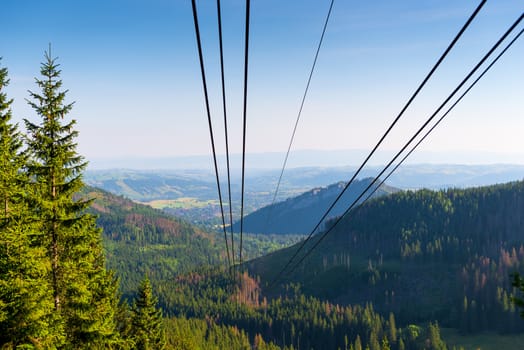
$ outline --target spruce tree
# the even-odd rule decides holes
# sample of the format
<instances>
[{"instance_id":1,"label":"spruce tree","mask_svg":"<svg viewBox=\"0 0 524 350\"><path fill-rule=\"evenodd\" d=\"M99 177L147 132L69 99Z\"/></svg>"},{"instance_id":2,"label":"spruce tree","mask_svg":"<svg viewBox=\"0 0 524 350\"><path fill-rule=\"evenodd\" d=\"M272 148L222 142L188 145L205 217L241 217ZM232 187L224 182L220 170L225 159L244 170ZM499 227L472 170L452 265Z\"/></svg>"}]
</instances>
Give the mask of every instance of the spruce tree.
<instances>
[{"instance_id":1,"label":"spruce tree","mask_svg":"<svg viewBox=\"0 0 524 350\"><path fill-rule=\"evenodd\" d=\"M136 349L143 350L155 350L164 349L166 343L162 315L162 311L156 307L157 299L153 294L151 284L147 275L139 286L138 295L132 307L132 325L131 332L133 336Z\"/></svg>"},{"instance_id":2,"label":"spruce tree","mask_svg":"<svg viewBox=\"0 0 524 350\"><path fill-rule=\"evenodd\" d=\"M61 90L62 84L59 67L49 50L45 55L45 59L41 66L41 79L36 79L37 86L42 90L38 93L29 91L31 98L28 102L40 119L37 124L25 119L26 128L28 132L27 142L30 155L28 170L34 188L31 205L32 213L41 233L39 244L45 248L50 267L49 279L52 293L52 299L56 324L63 325L66 338L66 348L98 348L105 347L118 341L114 315L117 303L116 292L116 282L111 273L105 270L105 261L101 241L101 231L96 226L95 218L84 211L90 204L89 200L79 199L75 196L83 187L82 174L87 165L82 156L77 153L75 140L78 134L75 128L76 120L65 121L74 104L65 104L66 90Z\"/></svg>"},{"instance_id":3,"label":"spruce tree","mask_svg":"<svg viewBox=\"0 0 524 350\"><path fill-rule=\"evenodd\" d=\"M126 299L120 298L120 302L117 307L117 310L115 316L117 329L121 338L121 343L119 347L122 350L135 349L134 339L132 332L132 311Z\"/></svg>"},{"instance_id":4,"label":"spruce tree","mask_svg":"<svg viewBox=\"0 0 524 350\"><path fill-rule=\"evenodd\" d=\"M3 91L9 82L7 68L0 68L0 224L0 347L5 348L15 347L32 348L52 348L61 341L51 324L52 305L46 277L49 270L45 257L45 250L34 244L36 233L35 227L26 216L27 210L26 195L30 190L25 172L26 156L23 151L23 142L17 126L11 123L11 101Z\"/></svg>"},{"instance_id":5,"label":"spruce tree","mask_svg":"<svg viewBox=\"0 0 524 350\"><path fill-rule=\"evenodd\" d=\"M22 151L23 143L17 125L13 125L11 121L12 113L11 109L12 99L8 99L4 89L9 83L7 68L4 67L0 69L0 125L1 161L0 166L2 167L0 175L2 176L0 184L1 217L4 222L13 213L18 212L16 207L21 201L22 187L25 180L22 171L25 165L25 156Z\"/></svg>"},{"instance_id":6,"label":"spruce tree","mask_svg":"<svg viewBox=\"0 0 524 350\"><path fill-rule=\"evenodd\" d=\"M434 324L430 322L428 329L428 333L429 349L432 350L446 350L447 348L444 342L441 338L438 323Z\"/></svg>"},{"instance_id":7,"label":"spruce tree","mask_svg":"<svg viewBox=\"0 0 524 350\"><path fill-rule=\"evenodd\" d=\"M388 330L388 334L389 342L393 344L395 344L397 341L397 331L395 319L394 315L391 311L389 315Z\"/></svg>"}]
</instances>

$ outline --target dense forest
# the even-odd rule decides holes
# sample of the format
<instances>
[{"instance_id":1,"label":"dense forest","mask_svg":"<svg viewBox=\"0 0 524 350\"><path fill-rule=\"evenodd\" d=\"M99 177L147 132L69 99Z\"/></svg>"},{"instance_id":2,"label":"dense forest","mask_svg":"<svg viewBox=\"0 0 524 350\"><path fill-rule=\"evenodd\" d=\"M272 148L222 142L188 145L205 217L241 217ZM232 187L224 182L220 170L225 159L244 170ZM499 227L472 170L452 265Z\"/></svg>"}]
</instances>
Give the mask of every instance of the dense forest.
<instances>
[{"instance_id":1,"label":"dense forest","mask_svg":"<svg viewBox=\"0 0 524 350\"><path fill-rule=\"evenodd\" d=\"M136 203L122 197L114 195L98 189L86 187L79 197L84 198L90 198L94 200L88 211L97 216L97 223L103 230L103 241L106 252L108 267L116 272L120 282L120 290L127 299L136 294L136 288L146 273L154 284L160 280L164 280L178 274L188 272L199 266L218 264L225 259L225 255L215 243L215 235L206 233L180 220L147 206Z\"/></svg>"},{"instance_id":2,"label":"dense forest","mask_svg":"<svg viewBox=\"0 0 524 350\"><path fill-rule=\"evenodd\" d=\"M35 80L40 92L29 92L30 98L28 102L38 117L37 121L24 120L27 134L23 135L18 131L18 126L11 124L11 102L2 90L8 84L7 69L0 68L0 123L1 145L0 194L2 202L0 248L0 342L4 348L64 348L89 349L119 344L122 339L116 331L115 311L118 300L118 286L112 272L106 269L100 231L93 216L84 212L91 202L84 200L74 200L73 196L83 188L82 174L87 164L81 156L77 154L75 140L77 133L74 120L66 121L65 116L72 110L72 104L65 103L66 92L61 90L60 72L55 61L47 52L41 68L41 78Z\"/></svg>"},{"instance_id":3,"label":"dense forest","mask_svg":"<svg viewBox=\"0 0 524 350\"><path fill-rule=\"evenodd\" d=\"M119 206L88 196L92 191L84 186L82 176L87 164L77 152L75 120L65 119L74 106L65 102L67 90L62 90L61 72L55 58L47 51L36 83L41 92L30 92L29 103L38 118L36 122L25 119L25 135L12 120L11 102L3 90L9 82L6 68L0 67L0 196L2 204L0 227L0 348L5 349L152 349L251 348L249 340L245 333L233 326L212 325L208 322L175 317L167 319L159 307L148 273L171 273L164 268L141 271L141 281L135 285L135 292L131 298L121 298L118 275L106 267L106 258L118 267L118 260L130 259L122 265L131 270L134 263L140 264L150 246L144 242L154 242L165 246L179 242L197 253L179 254L178 258L194 259L198 257L206 257L206 264L212 264L219 251L210 249L210 238L199 239L199 232L181 221L153 215L145 208L129 211L129 201L121 199ZM112 246L103 240L102 230L97 225L93 210L108 214L101 220L108 228L106 236L114 242L135 243L132 249L124 249L122 244ZM258 337L261 348L273 348L271 344ZM133 283L128 274L120 273L129 284ZM104 251L103 241L108 245Z\"/></svg>"},{"instance_id":4,"label":"dense forest","mask_svg":"<svg viewBox=\"0 0 524 350\"><path fill-rule=\"evenodd\" d=\"M28 102L37 116L25 120L25 134L12 121L11 102L3 90L9 82L6 68L0 68L0 216L0 348L5 349L313 349L391 350L448 349L440 334L440 326L455 327L466 333L487 330L506 332L522 331L524 326L512 301L521 285L510 286L510 273L520 271L524 260L524 247L521 240L524 202L524 182L466 190L430 191L408 191L374 199L349 215L297 270L274 286L269 284L295 247L272 253L241 266L226 269L225 247L218 237L159 211L84 185L82 175L88 163L77 152L75 120L68 118L74 104L65 102L67 90L62 90L59 66L47 51L36 84L40 91L30 93ZM253 252L268 248L267 242L254 237L248 245Z\"/></svg>"},{"instance_id":5,"label":"dense forest","mask_svg":"<svg viewBox=\"0 0 524 350\"><path fill-rule=\"evenodd\" d=\"M515 291L511 286L510 274L523 271L524 255L523 237L524 181L463 190L453 189L442 191L419 190L402 192L370 201L345 217L309 257L290 274L284 273L284 282L300 283L306 293L341 304L359 304L371 302L382 315L393 311L400 323L438 321L441 325L458 329L467 333L491 330L502 332L515 332L524 330L524 326L510 301ZM250 271L261 276L263 281L271 281L298 247L292 247L252 261ZM306 252L316 241L319 236L306 245Z\"/></svg>"},{"instance_id":6,"label":"dense forest","mask_svg":"<svg viewBox=\"0 0 524 350\"><path fill-rule=\"evenodd\" d=\"M170 216L164 212L99 189L87 186L76 197L93 200L87 211L96 216L98 225L103 231L103 243L106 253L108 269L114 270L120 282L120 291L126 299L132 298L136 293L136 288L147 273L153 285L177 275L189 272L199 267L206 266L222 265L227 259L222 232L207 232L175 217ZM259 235L245 234L243 238L244 257L248 259L257 257L297 242L302 236ZM239 234L235 234L237 240Z\"/></svg>"},{"instance_id":7,"label":"dense forest","mask_svg":"<svg viewBox=\"0 0 524 350\"><path fill-rule=\"evenodd\" d=\"M264 296L258 280L250 277L246 272L240 275L230 275L219 269L204 269L180 276L164 291L168 304L163 306L164 310L172 311L175 316L206 319L210 322L238 327L247 333L254 345L261 339L268 339L284 349L370 349L374 350L389 349L444 349L445 343L441 338L438 323L428 323L423 327L411 324L404 327L398 327L393 313L383 316L376 312L371 303L344 306L305 295L298 285L287 285L280 296L269 300Z\"/></svg>"},{"instance_id":8,"label":"dense forest","mask_svg":"<svg viewBox=\"0 0 524 350\"><path fill-rule=\"evenodd\" d=\"M6 68L0 68L0 124L1 146L0 193L2 200L0 246L0 344L3 349L195 349L202 348L275 349L279 346L265 340L260 333L252 334L252 328L220 321L213 312L223 309L223 305L234 308L233 315L258 312L262 309L254 304L244 308L246 298L234 290L244 292L247 284L231 277L221 290L215 282L230 273L224 271L204 277L209 289L195 286L189 292L182 287L189 276L199 276L193 272L176 275L165 266L183 264L198 257L210 265L220 258L209 236L199 240L199 231L180 221L156 216L144 208L136 208L122 199L119 206L113 206L114 202L93 201L91 190L85 188L81 177L87 164L77 152L75 121L65 119L74 105L65 103L66 91L61 90L62 84L56 59L46 52L40 79L35 80L41 92L31 92L29 103L39 118L37 122L25 120L27 133L23 135L11 121L10 101L2 90L9 82ZM117 269L128 284L137 282L124 273L125 269L138 270L143 261L159 255L150 249L162 245L177 252L167 264L156 268L147 267L133 297L120 298L118 277L106 267L105 256ZM89 213L90 208L107 215L98 219L106 228L106 255L103 247L102 231L96 226L96 217ZM183 254L175 249L177 244L190 249ZM155 294L149 274L157 278ZM199 308L191 308L192 300L198 300ZM204 298L193 299L202 289ZM282 344L292 346L294 339ZM163 297L158 303L156 293ZM230 316L229 321L241 320ZM287 310L283 306L275 310Z\"/></svg>"}]
</instances>

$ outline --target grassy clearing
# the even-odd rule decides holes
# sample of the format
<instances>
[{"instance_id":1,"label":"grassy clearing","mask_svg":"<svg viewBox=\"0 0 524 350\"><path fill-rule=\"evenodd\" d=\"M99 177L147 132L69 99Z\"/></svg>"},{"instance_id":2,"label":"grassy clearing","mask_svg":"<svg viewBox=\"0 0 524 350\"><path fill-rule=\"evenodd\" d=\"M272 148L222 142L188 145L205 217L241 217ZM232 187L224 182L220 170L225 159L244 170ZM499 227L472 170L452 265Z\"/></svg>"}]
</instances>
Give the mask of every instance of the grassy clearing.
<instances>
[{"instance_id":1,"label":"grassy clearing","mask_svg":"<svg viewBox=\"0 0 524 350\"><path fill-rule=\"evenodd\" d=\"M471 335L460 335L456 329L441 329L442 338L446 341L449 349L453 349L454 345L458 350L461 346L466 350L520 350L524 349L524 334L501 335L494 333L486 333Z\"/></svg>"},{"instance_id":2,"label":"grassy clearing","mask_svg":"<svg viewBox=\"0 0 524 350\"><path fill-rule=\"evenodd\" d=\"M210 200L202 201L195 198L185 197L181 197L183 198L171 199L159 200L155 200L142 203L152 207L156 209L162 209L167 208L182 209L203 208L212 205L217 205L219 204L217 200Z\"/></svg>"}]
</instances>

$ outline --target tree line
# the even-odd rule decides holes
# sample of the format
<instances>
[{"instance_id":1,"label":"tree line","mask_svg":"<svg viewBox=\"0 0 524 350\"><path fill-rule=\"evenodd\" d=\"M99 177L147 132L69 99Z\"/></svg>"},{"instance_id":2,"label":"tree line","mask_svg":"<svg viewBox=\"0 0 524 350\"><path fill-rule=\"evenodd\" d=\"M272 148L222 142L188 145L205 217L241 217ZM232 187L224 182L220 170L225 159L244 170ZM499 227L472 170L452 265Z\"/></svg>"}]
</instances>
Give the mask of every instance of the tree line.
<instances>
[{"instance_id":1,"label":"tree line","mask_svg":"<svg viewBox=\"0 0 524 350\"><path fill-rule=\"evenodd\" d=\"M217 268L202 268L189 273L178 276L173 280L160 283L158 289L163 309L176 319L202 319L211 324L237 328L246 333L249 341L254 346L262 341L268 341L279 348L288 349L403 350L440 350L448 349L440 334L439 326L436 322L419 326L412 324L399 326L393 313L384 317L375 310L372 302L361 305L340 305L304 294L299 284L288 284L277 297L266 298L259 280L244 273L239 276Z\"/></svg>"},{"instance_id":2,"label":"tree line","mask_svg":"<svg viewBox=\"0 0 524 350\"><path fill-rule=\"evenodd\" d=\"M513 303L518 290L511 285L510 274L524 271L524 248L522 244L524 221L524 181L510 183L470 189L451 189L440 191L423 190L402 192L372 200L351 213L341 221L318 247L284 282L302 283L305 293L329 300L343 301L348 304L362 304L370 301L383 316L393 312L401 324L438 320L441 325L469 333L496 331L503 333L524 331L524 326ZM262 281L271 281L274 274L287 260L295 248L250 262L250 273L261 275ZM306 250L316 243L317 237L313 237Z\"/></svg>"},{"instance_id":3,"label":"tree line","mask_svg":"<svg viewBox=\"0 0 524 350\"><path fill-rule=\"evenodd\" d=\"M457 300L453 299L449 323L460 323L465 331L486 330L492 317L505 326L515 323L507 314L518 314L510 301L515 298L502 287L508 280L499 276L523 265L524 250L511 241L517 236L524 201L518 194L524 191L522 183L508 185L501 189L475 192L478 198L455 191L426 195L422 192L411 192L378 200L363 209L351 226L338 231L351 246L351 252L326 251L308 266L308 274L321 274L334 268L348 272L351 278L343 281L359 282L367 299L341 305L307 295L312 285L285 284L276 296L268 299L262 294L261 282L247 275L230 275L229 271L202 268L180 274L179 268L140 270L140 283L133 294L132 289L139 281L133 272L145 256L177 257L166 265L173 265L193 255L180 253L189 246L210 263L221 260L220 255L207 255L213 242L195 239L198 235L188 224L167 219L152 224L154 213L142 208L124 215L116 209L102 220L114 245L107 240L105 251L102 233L92 212L93 201L89 199L82 178L87 163L77 151L75 121L68 118L74 104L67 103L56 59L47 51L36 82L38 91L29 93L28 101L35 114L35 119L24 119L26 133L12 122L11 101L4 91L9 82L7 68L0 69L0 347L7 349L223 349L272 349L325 348L385 350L446 349L436 322L417 326L408 322L414 311L407 306L400 323L396 312L402 304L402 288L418 289L392 262L432 263L434 281L449 273L442 263L452 260L463 269L458 278L465 287ZM120 280L106 265L106 257L116 252L128 258L118 269L129 274L126 298L121 298ZM373 210L373 204L383 213L370 222L364 213ZM174 250L160 256L148 242ZM438 311L430 306L415 311L438 317ZM354 255L356 250L369 253L365 259ZM486 210L493 213L478 220L478 213ZM339 275L324 274L324 278L339 279ZM365 266L364 272L352 273L360 265ZM491 233L505 221L504 229ZM506 204L491 200L504 197ZM504 242L502 248L488 242ZM389 233L397 228L401 237ZM429 302L440 296L429 294ZM409 219L407 212L417 219ZM388 286L386 294L381 287Z\"/></svg>"},{"instance_id":4,"label":"tree line","mask_svg":"<svg viewBox=\"0 0 524 350\"><path fill-rule=\"evenodd\" d=\"M130 328L130 333L121 332L121 308L119 304L118 281L111 270L106 269L100 229L96 226L96 217L86 212L92 201L76 197L83 187L82 174L88 164L77 151L75 121L67 118L74 104L65 102L67 90L62 89L59 66L48 50L40 69L41 77L36 79L37 92L29 91L28 102L37 116L34 120L24 119L26 133L22 133L12 121L12 99L8 99L4 90L9 83L7 67L0 68L0 198L1 202L0 221L0 346L4 349L88 349L117 348L152 348L141 345L146 337L139 331L146 328L149 332L157 328L160 333L148 338L163 340L163 329L158 323L162 319L158 312L146 316L152 306L147 303L152 299L147 278L140 287L137 299L126 322Z\"/></svg>"},{"instance_id":5,"label":"tree line","mask_svg":"<svg viewBox=\"0 0 524 350\"><path fill-rule=\"evenodd\" d=\"M0 67L0 349L172 349L250 349L252 345L246 333L233 326L227 326L181 317L164 317L146 270L140 270L142 280L138 281L135 275L129 283L135 287L134 291L128 290L127 298L122 297L119 280L113 271L106 266L106 254L111 257L116 251L122 258L125 254L136 258L152 247L150 243L171 247L182 259L191 259L191 254L179 255L190 246L210 263L219 258L218 254L210 256L210 239L200 239L198 232L188 224L165 216L159 217L158 212L140 205L128 212L113 201L94 202L93 190L85 186L82 179L87 163L77 151L75 120L68 118L74 103L66 103L67 90L62 89L59 65L48 50L40 69L41 76L36 79L37 92L30 91L28 102L36 114L35 120L24 119L25 133L12 120L11 100L4 90L9 83L7 67ZM258 349L279 349L259 336L256 340ZM150 269L164 278L172 277L176 271ZM123 272L130 268L129 261L121 267L114 260L113 265ZM104 240L97 219L109 229ZM99 211L110 212L99 219L95 214ZM136 207L130 201L120 198L125 205Z\"/></svg>"}]
</instances>

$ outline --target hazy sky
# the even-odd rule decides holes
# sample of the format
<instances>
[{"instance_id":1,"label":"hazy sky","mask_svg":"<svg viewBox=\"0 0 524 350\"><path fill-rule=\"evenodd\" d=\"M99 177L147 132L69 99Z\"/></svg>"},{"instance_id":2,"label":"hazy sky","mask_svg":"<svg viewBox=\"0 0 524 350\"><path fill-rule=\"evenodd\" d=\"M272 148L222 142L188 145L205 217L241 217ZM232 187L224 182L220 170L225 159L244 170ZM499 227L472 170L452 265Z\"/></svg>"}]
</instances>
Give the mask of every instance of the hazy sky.
<instances>
[{"instance_id":1,"label":"hazy sky","mask_svg":"<svg viewBox=\"0 0 524 350\"><path fill-rule=\"evenodd\" d=\"M69 89L68 101L77 101L71 114L78 122L80 152L89 159L123 157L156 157L209 154L210 147L190 0L3 0L1 4L2 31L0 45L3 66L8 66L11 80L7 93L13 98L15 119L36 118L25 101L27 90L35 90L34 77L38 75L44 51L52 42L52 55L58 56L65 88ZM479 2L448 0L358 1L336 0L293 149L370 149L379 138L472 12ZM282 152L286 150L329 5L329 0L254 0L252 4L248 98L248 152ZM520 39L421 148L428 152L448 152L491 151L485 162L496 162L499 154L524 155L524 39ZM497 0L488 2L384 146L385 150L396 150L440 104L499 37L524 11L523 0ZM232 151L241 152L242 86L245 1L222 0L229 117ZM218 150L223 152L223 132L220 92L216 2L198 1L198 6Z\"/></svg>"}]
</instances>

